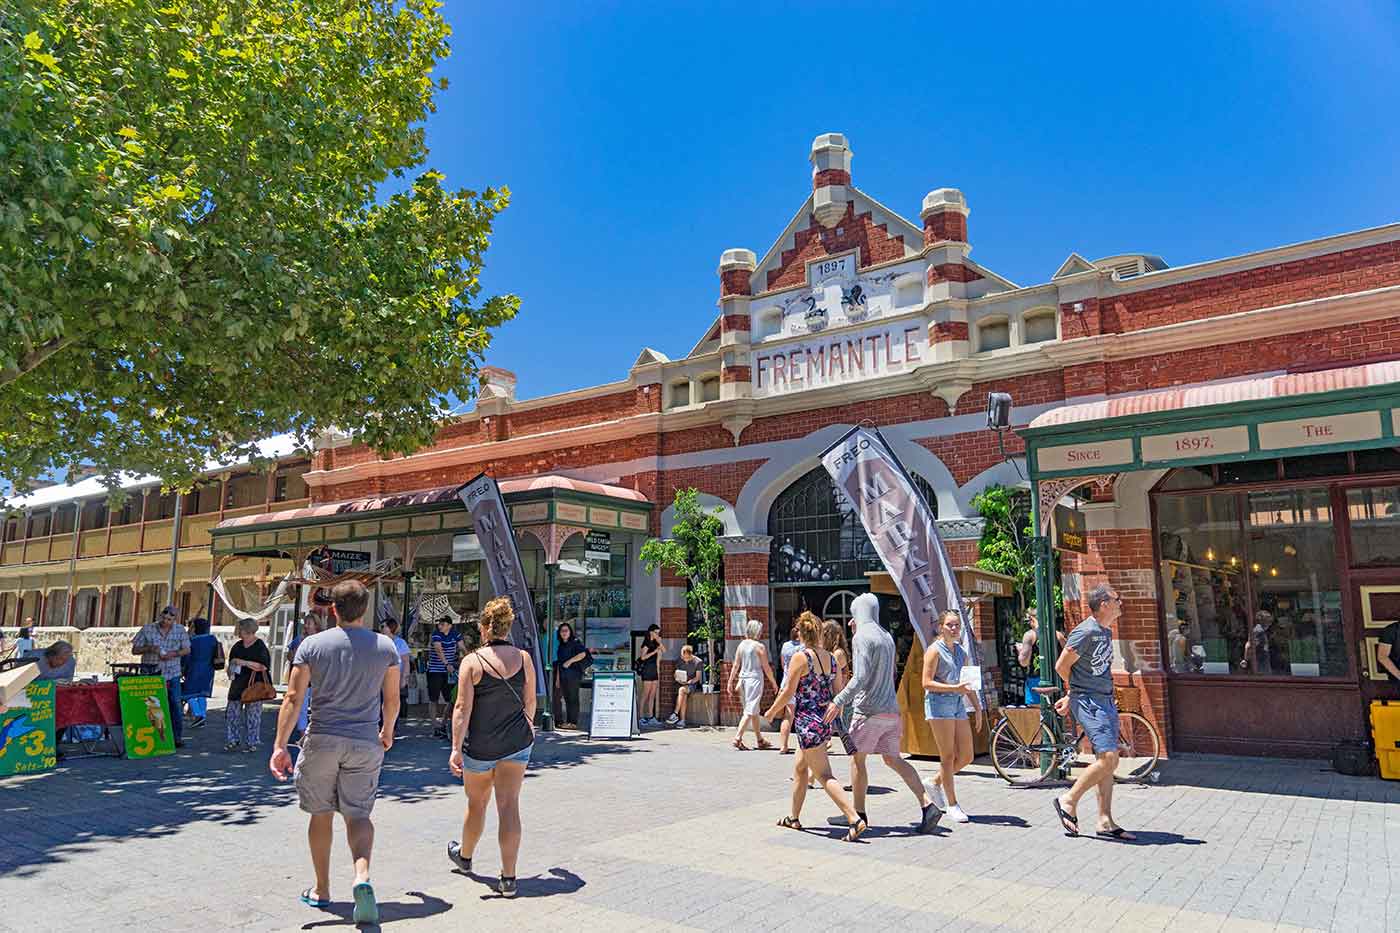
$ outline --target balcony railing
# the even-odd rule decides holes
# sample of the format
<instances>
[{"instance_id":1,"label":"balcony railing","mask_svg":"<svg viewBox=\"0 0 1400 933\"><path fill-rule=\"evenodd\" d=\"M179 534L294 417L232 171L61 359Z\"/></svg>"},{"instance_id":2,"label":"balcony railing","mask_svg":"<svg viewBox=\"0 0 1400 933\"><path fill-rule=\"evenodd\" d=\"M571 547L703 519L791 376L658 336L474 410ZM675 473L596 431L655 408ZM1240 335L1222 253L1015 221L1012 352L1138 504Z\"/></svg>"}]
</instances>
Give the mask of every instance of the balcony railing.
<instances>
[{"instance_id":1,"label":"balcony railing","mask_svg":"<svg viewBox=\"0 0 1400 933\"><path fill-rule=\"evenodd\" d=\"M89 529L79 532L78 557L83 560L122 554L169 552L173 535L173 519L147 520L144 527L139 523ZM73 552L73 536L70 531L54 535L7 542L0 546L0 565L34 564L69 560ZM210 546L210 529L224 519L285 509L301 508L309 504L309 498L225 510L224 514L208 513L181 517L180 547L206 549Z\"/></svg>"}]
</instances>

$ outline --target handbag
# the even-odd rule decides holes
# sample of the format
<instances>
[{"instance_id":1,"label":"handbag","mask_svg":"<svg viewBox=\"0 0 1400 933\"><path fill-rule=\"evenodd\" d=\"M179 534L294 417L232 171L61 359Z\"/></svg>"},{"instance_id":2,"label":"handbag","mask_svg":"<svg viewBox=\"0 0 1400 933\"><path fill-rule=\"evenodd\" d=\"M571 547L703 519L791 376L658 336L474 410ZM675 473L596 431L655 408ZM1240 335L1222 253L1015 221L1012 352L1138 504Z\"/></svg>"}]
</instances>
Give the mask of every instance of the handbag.
<instances>
[{"instance_id":1,"label":"handbag","mask_svg":"<svg viewBox=\"0 0 1400 933\"><path fill-rule=\"evenodd\" d=\"M275 700L277 691L271 682L270 677L266 671L252 671L248 684L244 688L238 701L245 704Z\"/></svg>"}]
</instances>

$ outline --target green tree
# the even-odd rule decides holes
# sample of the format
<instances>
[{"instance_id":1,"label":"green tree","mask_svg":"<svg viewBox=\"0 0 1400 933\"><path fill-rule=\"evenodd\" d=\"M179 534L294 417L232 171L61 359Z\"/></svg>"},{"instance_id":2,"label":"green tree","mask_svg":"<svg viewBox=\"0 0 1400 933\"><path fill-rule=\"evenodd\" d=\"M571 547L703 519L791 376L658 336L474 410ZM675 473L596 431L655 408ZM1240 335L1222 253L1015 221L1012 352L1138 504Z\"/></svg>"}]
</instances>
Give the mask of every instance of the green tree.
<instances>
[{"instance_id":1,"label":"green tree","mask_svg":"<svg viewBox=\"0 0 1400 933\"><path fill-rule=\"evenodd\" d=\"M652 573L662 566L688 581L686 601L696 622L690 637L703 640L708 644L726 637L723 622L723 549L719 539L723 532L720 510L708 511L700 507L696 488L677 489L674 498L674 524L669 539L651 539L644 543L639 556L647 572Z\"/></svg>"},{"instance_id":2,"label":"green tree","mask_svg":"<svg viewBox=\"0 0 1400 933\"><path fill-rule=\"evenodd\" d=\"M1034 560L1031 544L1032 534L1029 492L997 485L988 487L974 497L971 504L984 521L977 566L987 570L1013 577L1020 607L1036 607ZM1059 580L1058 558L1052 558L1053 601L1057 607L1056 618L1062 615ZM1023 624L1018 611L1016 625L1018 637L1023 631Z\"/></svg>"},{"instance_id":3,"label":"green tree","mask_svg":"<svg viewBox=\"0 0 1400 933\"><path fill-rule=\"evenodd\" d=\"M434 109L434 65L448 53L449 28L430 0L0 0L0 480L22 487L48 471L89 464L112 482L118 470L153 473L182 486L209 461L251 455L256 439L287 431L305 440L328 426L350 431L385 454L408 452L432 440L449 396L468 397L492 328L514 316L519 300L508 295L481 299L479 277L493 219L508 203L507 189L448 190L425 163L423 120Z\"/></svg>"}]
</instances>

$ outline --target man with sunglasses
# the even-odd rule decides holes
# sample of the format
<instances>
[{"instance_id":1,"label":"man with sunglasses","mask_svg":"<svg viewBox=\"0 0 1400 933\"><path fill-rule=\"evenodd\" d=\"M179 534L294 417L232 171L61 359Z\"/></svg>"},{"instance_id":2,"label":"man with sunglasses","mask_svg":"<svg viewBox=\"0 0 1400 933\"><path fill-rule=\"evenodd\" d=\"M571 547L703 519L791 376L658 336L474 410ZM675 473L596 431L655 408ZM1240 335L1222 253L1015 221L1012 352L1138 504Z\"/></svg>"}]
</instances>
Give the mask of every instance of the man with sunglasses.
<instances>
[{"instance_id":1,"label":"man with sunglasses","mask_svg":"<svg viewBox=\"0 0 1400 933\"><path fill-rule=\"evenodd\" d=\"M1111 627L1122 615L1121 598L1109 585L1101 585L1089 593L1088 602L1091 614L1070 633L1055 665L1056 672L1065 686L1065 695L1056 702L1055 709L1062 716L1072 712L1075 721L1083 728L1096 756L1095 761L1083 771L1067 794L1054 799L1053 806L1066 835L1079 836L1078 802L1092 788L1098 788L1099 816L1096 836L1130 842L1137 838L1116 824L1111 811L1115 769L1119 758L1119 723L1112 678L1113 634Z\"/></svg>"}]
</instances>

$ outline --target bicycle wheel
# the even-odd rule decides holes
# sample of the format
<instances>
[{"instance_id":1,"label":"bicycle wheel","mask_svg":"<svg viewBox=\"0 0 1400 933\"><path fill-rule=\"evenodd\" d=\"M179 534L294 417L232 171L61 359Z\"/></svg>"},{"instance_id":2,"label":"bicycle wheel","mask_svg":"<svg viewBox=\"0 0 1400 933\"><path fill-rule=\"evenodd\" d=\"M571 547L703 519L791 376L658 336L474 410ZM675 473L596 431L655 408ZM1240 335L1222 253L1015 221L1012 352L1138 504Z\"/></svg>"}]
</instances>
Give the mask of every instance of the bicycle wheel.
<instances>
[{"instance_id":1,"label":"bicycle wheel","mask_svg":"<svg viewBox=\"0 0 1400 933\"><path fill-rule=\"evenodd\" d=\"M1032 742L1026 742L1008 719L1002 719L993 730L990 739L990 752L995 769L1000 776L1013 786L1022 786L1035 783L1043 777L1055 757L1053 751L1055 743L1052 735L1043 723L1038 724Z\"/></svg>"},{"instance_id":2,"label":"bicycle wheel","mask_svg":"<svg viewBox=\"0 0 1400 933\"><path fill-rule=\"evenodd\" d=\"M1144 781L1155 771L1161 749L1161 739L1154 725L1139 713L1119 713L1120 736L1119 741L1119 761L1114 773L1115 780L1122 782Z\"/></svg>"}]
</instances>

